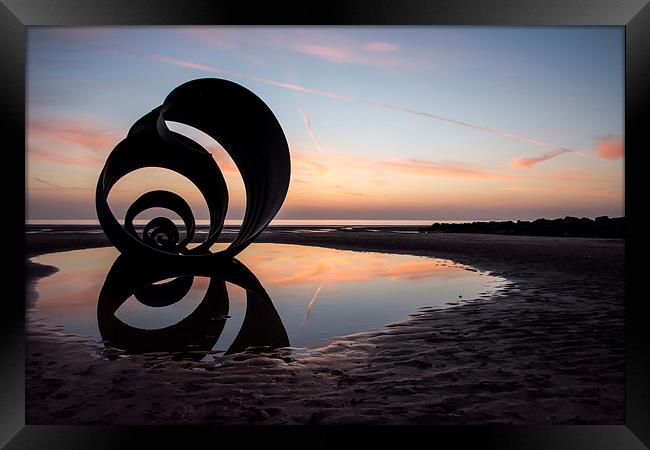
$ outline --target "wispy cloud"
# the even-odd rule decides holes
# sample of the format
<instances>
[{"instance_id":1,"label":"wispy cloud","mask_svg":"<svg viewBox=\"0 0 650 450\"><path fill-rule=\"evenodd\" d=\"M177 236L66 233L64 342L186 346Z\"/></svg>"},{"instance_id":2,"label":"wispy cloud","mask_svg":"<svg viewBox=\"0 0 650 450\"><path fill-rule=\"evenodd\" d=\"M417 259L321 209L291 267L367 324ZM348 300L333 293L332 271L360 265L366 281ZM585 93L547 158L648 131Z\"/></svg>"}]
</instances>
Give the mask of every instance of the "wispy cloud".
<instances>
[{"instance_id":1,"label":"wispy cloud","mask_svg":"<svg viewBox=\"0 0 650 450\"><path fill-rule=\"evenodd\" d=\"M397 44L386 42L369 42L362 47L368 51L385 53L389 53L397 51L401 47Z\"/></svg>"},{"instance_id":2,"label":"wispy cloud","mask_svg":"<svg viewBox=\"0 0 650 450\"><path fill-rule=\"evenodd\" d=\"M576 150L509 132L479 125L411 108L389 103L363 99L334 92L312 88L293 83L280 82L266 78L240 73L160 55L155 54L150 57L160 62L216 74L254 81L281 88L314 95L370 106L383 108L427 118L497 135L502 137L531 145L547 148L571 151Z\"/></svg>"},{"instance_id":3,"label":"wispy cloud","mask_svg":"<svg viewBox=\"0 0 650 450\"><path fill-rule=\"evenodd\" d=\"M316 161L307 155L300 153L296 153L291 156L292 166L292 171L294 166L296 174L309 175L316 175L321 176L327 173L328 169L327 165L320 162ZM333 157L333 155L329 155L336 161L338 158Z\"/></svg>"},{"instance_id":4,"label":"wispy cloud","mask_svg":"<svg viewBox=\"0 0 650 450\"><path fill-rule=\"evenodd\" d=\"M308 29L293 29L280 31L263 28L244 30L233 28L210 29L198 27L183 31L184 35L200 43L209 45L223 51L232 50L237 50L242 46L259 43L267 49L272 51L289 52L307 56L315 59L338 64L360 65L378 68L402 68L421 67L427 64L431 59L418 54L417 50L411 49L407 52L403 51L398 44L384 41L375 41L365 42L344 33L322 30ZM243 57L245 52L239 52L238 57Z\"/></svg>"},{"instance_id":5,"label":"wispy cloud","mask_svg":"<svg viewBox=\"0 0 650 450\"><path fill-rule=\"evenodd\" d=\"M27 155L31 163L39 162L59 164L69 166L76 166L88 168L101 168L104 162L103 157L89 155L81 157L73 155L60 151L55 151L50 148L46 149L40 146L29 144L27 151Z\"/></svg>"},{"instance_id":6,"label":"wispy cloud","mask_svg":"<svg viewBox=\"0 0 650 450\"><path fill-rule=\"evenodd\" d=\"M506 176L499 174L448 163L433 162L414 159L410 159L405 161L390 161L378 162L379 165L389 169L416 175L452 177L462 177L491 179L500 179L507 178Z\"/></svg>"},{"instance_id":7,"label":"wispy cloud","mask_svg":"<svg viewBox=\"0 0 650 450\"><path fill-rule=\"evenodd\" d=\"M394 53L399 50L399 45L385 42L371 42L361 46L356 46L349 42L344 45L306 43L290 44L288 48L294 51L334 63L343 63L376 66L390 66L395 67L412 65L403 59L393 57L389 58L386 54Z\"/></svg>"},{"instance_id":8,"label":"wispy cloud","mask_svg":"<svg viewBox=\"0 0 650 450\"><path fill-rule=\"evenodd\" d=\"M313 176L320 177L335 176L343 171L347 172L349 177L369 179L379 176L392 177L397 173L433 177L460 177L480 179L510 179L515 177L508 175L476 168L463 162L447 161L433 161L417 159L376 159L358 155L344 154L333 151L327 151L315 161L311 153L295 152L292 156L292 169L303 180L308 179L313 182ZM367 195L367 193L352 192L348 190L344 192L342 183L335 184L331 187L341 188L338 194L346 193L350 195Z\"/></svg>"},{"instance_id":9,"label":"wispy cloud","mask_svg":"<svg viewBox=\"0 0 650 450\"><path fill-rule=\"evenodd\" d=\"M523 157L518 157L509 162L508 165L509 167L523 169L529 169L542 162L556 157L560 155L572 151L568 149L558 149L558 150L551 152L546 153L538 157L529 158Z\"/></svg>"},{"instance_id":10,"label":"wispy cloud","mask_svg":"<svg viewBox=\"0 0 650 450\"><path fill-rule=\"evenodd\" d=\"M600 158L608 160L616 160L622 158L624 155L624 142L622 136L607 136L599 141L596 146L596 153Z\"/></svg>"},{"instance_id":11,"label":"wispy cloud","mask_svg":"<svg viewBox=\"0 0 650 450\"><path fill-rule=\"evenodd\" d=\"M119 139L116 133L100 129L92 120L81 118L79 119L67 119L47 121L33 121L28 123L27 130L29 140L45 140L50 143L54 143L77 146L95 152L109 152Z\"/></svg>"},{"instance_id":12,"label":"wispy cloud","mask_svg":"<svg viewBox=\"0 0 650 450\"><path fill-rule=\"evenodd\" d=\"M317 148L322 154L323 150L320 144L313 131L310 120L303 108L299 105L298 106L298 110L305 124L307 130L316 148Z\"/></svg>"},{"instance_id":13,"label":"wispy cloud","mask_svg":"<svg viewBox=\"0 0 650 450\"><path fill-rule=\"evenodd\" d=\"M364 66L384 70L407 70L414 69L426 71L438 71L454 62L451 55L438 52L433 56L430 50L423 51L415 46L403 49L399 44L386 41L367 41L346 34L327 31L316 32L310 29L307 33L303 30L295 30L295 33L267 33L264 43L275 50L292 52L335 64Z\"/></svg>"},{"instance_id":14,"label":"wispy cloud","mask_svg":"<svg viewBox=\"0 0 650 450\"><path fill-rule=\"evenodd\" d=\"M354 62L354 57L350 52L344 49L331 46L310 44L297 44L294 48L297 52L321 58L328 61L337 62Z\"/></svg>"}]
</instances>

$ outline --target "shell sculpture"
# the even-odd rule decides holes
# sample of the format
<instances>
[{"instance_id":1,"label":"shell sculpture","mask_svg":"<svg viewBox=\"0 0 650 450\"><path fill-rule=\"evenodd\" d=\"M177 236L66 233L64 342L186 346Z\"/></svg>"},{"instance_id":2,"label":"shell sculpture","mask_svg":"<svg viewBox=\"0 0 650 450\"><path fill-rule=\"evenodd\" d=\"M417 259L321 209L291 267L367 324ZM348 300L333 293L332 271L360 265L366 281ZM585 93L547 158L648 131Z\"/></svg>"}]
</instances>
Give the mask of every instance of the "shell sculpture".
<instances>
[{"instance_id":1,"label":"shell sculpture","mask_svg":"<svg viewBox=\"0 0 650 450\"><path fill-rule=\"evenodd\" d=\"M203 78L187 82L173 89L160 105L134 123L123 140L117 144L108 157L98 180L96 191L96 209L99 221L108 239L122 254L144 258L203 260L214 259L231 259L249 245L263 231L280 209L288 191L291 169L289 148L281 126L268 106L252 92L238 84L223 79ZM170 191L156 190L145 193L132 203L126 213L123 226L117 221L106 200L115 183L129 173L147 166L169 169L189 179L199 190L207 203L209 214L209 227L205 240L192 248L187 248L195 235L195 221L191 208L183 198ZM229 200L227 188L222 172L210 153L195 141L168 128L166 121L178 122L198 129L219 142L235 163L242 176L246 192L246 209L239 233L226 249L212 253L210 248L217 240L223 228ZM169 209L179 215L184 223L186 233L182 240L177 226L167 217L157 217L148 222L139 235L132 221L140 213L153 207Z\"/></svg>"}]
</instances>

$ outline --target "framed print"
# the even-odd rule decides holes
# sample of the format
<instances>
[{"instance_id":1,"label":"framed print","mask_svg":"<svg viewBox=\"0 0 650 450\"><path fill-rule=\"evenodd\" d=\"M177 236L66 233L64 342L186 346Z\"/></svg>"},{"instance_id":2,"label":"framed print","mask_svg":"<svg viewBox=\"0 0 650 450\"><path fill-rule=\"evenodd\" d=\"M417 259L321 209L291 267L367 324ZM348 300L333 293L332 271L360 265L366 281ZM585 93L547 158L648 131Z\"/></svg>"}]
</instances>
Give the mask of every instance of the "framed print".
<instances>
[{"instance_id":1,"label":"framed print","mask_svg":"<svg viewBox=\"0 0 650 450\"><path fill-rule=\"evenodd\" d=\"M402 445L427 439L446 445L506 448L642 448L650 444L648 374L650 369L642 250L646 245L647 192L642 155L648 106L650 8L645 1L523 2L330 2L286 11L278 6L193 2L3 1L3 103L7 204L8 285L23 287L6 297L3 332L2 445L8 448L130 448L157 445L174 448L217 438L220 445L249 447L257 443L318 442L330 448L351 432L369 445Z\"/></svg>"}]
</instances>

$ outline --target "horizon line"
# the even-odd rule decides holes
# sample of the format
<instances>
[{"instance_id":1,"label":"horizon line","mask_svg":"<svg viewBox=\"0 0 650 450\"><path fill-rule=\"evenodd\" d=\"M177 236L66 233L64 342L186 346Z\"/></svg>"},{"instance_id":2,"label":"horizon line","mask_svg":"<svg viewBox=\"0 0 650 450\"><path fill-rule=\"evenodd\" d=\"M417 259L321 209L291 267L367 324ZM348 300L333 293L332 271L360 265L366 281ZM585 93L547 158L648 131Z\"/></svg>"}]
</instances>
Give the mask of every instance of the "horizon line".
<instances>
[{"instance_id":1,"label":"horizon line","mask_svg":"<svg viewBox=\"0 0 650 450\"><path fill-rule=\"evenodd\" d=\"M417 225L423 223L433 223L437 222L444 223L488 222L493 221L505 222L506 221L528 221L542 219L550 220L563 219L567 217L572 217L594 219L599 217L618 218L624 218L626 215L603 215L569 215L546 217L535 216L535 218L525 217L521 218L485 218L463 219L437 219L433 218L425 219L275 219L271 221L269 225L310 224L321 225L352 224L379 224L383 222L389 224L393 224L397 223ZM76 225L99 225L99 219L26 219L25 224L28 225ZM225 226L234 226L241 225L243 219L227 219L224 223ZM209 219L195 219L196 225L201 226L209 225ZM133 221L135 225L144 225L153 219L141 219ZM179 219L171 219L176 224L183 224L183 221ZM122 225L124 219L117 219Z\"/></svg>"}]
</instances>

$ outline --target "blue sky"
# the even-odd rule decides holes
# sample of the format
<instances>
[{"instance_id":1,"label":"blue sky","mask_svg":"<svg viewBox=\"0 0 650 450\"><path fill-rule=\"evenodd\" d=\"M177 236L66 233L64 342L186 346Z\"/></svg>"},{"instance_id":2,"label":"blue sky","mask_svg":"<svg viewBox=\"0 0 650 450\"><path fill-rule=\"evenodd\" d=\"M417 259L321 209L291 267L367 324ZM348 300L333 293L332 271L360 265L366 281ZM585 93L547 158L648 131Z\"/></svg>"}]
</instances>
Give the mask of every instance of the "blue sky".
<instances>
[{"instance_id":1,"label":"blue sky","mask_svg":"<svg viewBox=\"0 0 650 450\"><path fill-rule=\"evenodd\" d=\"M294 169L290 191L279 218L362 219L482 219L612 215L623 215L624 36L622 27L555 27L533 28L449 27L155 27L51 28L31 27L28 33L28 219L94 219L94 186L105 157L138 118L161 103L167 93L177 85L194 78L216 76L238 82L262 98L278 118L289 141ZM229 218L240 218L244 206L243 188L237 174L225 171L233 200ZM114 207L121 212L147 183L137 176L115 194ZM175 186L191 199L198 218L205 214L205 207L192 188L162 175L149 179ZM229 161L216 144L186 129L227 165Z\"/></svg>"}]
</instances>

